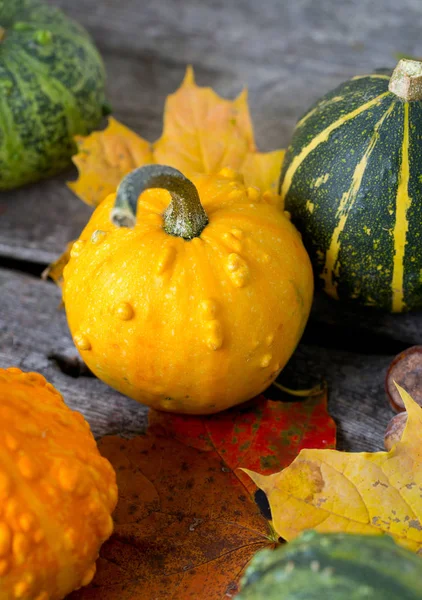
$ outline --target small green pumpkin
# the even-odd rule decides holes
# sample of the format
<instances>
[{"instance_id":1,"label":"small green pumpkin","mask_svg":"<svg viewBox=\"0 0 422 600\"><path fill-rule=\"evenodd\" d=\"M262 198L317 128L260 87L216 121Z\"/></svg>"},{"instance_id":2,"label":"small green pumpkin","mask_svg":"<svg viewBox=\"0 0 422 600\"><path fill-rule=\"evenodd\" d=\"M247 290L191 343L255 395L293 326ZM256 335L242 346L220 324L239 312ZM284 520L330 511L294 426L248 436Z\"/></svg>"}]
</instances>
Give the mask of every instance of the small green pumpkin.
<instances>
[{"instance_id":1,"label":"small green pumpkin","mask_svg":"<svg viewBox=\"0 0 422 600\"><path fill-rule=\"evenodd\" d=\"M105 73L102 61L86 31L56 8L34 0L0 0L0 190L9 189L53 175L67 166L75 149L73 135L86 134L98 125L102 117L105 104Z\"/></svg>"},{"instance_id":2,"label":"small green pumpkin","mask_svg":"<svg viewBox=\"0 0 422 600\"><path fill-rule=\"evenodd\" d=\"M422 559L411 552L395 544L392 538L386 535L378 536L370 536L338 533L322 534L312 531L307 531L290 543L282 546L275 550L264 549L256 555L246 570L237 600L419 600L422 596Z\"/></svg>"},{"instance_id":3,"label":"small green pumpkin","mask_svg":"<svg viewBox=\"0 0 422 600\"><path fill-rule=\"evenodd\" d=\"M351 300L396 312L422 308L422 183L422 62L401 59L391 78L385 71L353 78L321 98L297 123L282 169L280 188L286 209L291 212L293 221L302 233L317 276L325 291L334 298Z\"/></svg>"}]
</instances>

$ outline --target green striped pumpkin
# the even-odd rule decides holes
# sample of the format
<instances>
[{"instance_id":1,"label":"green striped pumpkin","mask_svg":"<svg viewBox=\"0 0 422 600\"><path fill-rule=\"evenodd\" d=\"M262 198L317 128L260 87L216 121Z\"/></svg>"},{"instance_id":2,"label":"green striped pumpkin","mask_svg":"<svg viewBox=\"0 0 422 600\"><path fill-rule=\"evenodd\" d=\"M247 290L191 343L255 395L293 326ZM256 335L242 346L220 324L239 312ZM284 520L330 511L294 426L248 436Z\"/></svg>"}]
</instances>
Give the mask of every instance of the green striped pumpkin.
<instances>
[{"instance_id":1,"label":"green striped pumpkin","mask_svg":"<svg viewBox=\"0 0 422 600\"><path fill-rule=\"evenodd\" d=\"M293 221L301 232L312 260L317 278L330 296L398 312L422 307L422 83L422 62L401 60L391 78L385 71L356 77L344 83L318 101L298 122L283 164L280 182L280 192Z\"/></svg>"},{"instance_id":2,"label":"green striped pumpkin","mask_svg":"<svg viewBox=\"0 0 422 600\"><path fill-rule=\"evenodd\" d=\"M86 31L74 21L68 18L57 8L43 4L35 0L0 0L0 190L9 189L53 175L68 165L75 148L72 137L76 134L87 134L98 125L102 117L105 103L105 73L102 61Z\"/></svg>"},{"instance_id":3,"label":"green striped pumpkin","mask_svg":"<svg viewBox=\"0 0 422 600\"><path fill-rule=\"evenodd\" d=\"M312 531L307 531L293 541L274 550L265 549L256 554L246 571L241 584L241 591L235 600L416 600L422 599L422 558L395 544L392 538L386 535L380 536L369 536L339 533L323 534Z\"/></svg>"}]
</instances>

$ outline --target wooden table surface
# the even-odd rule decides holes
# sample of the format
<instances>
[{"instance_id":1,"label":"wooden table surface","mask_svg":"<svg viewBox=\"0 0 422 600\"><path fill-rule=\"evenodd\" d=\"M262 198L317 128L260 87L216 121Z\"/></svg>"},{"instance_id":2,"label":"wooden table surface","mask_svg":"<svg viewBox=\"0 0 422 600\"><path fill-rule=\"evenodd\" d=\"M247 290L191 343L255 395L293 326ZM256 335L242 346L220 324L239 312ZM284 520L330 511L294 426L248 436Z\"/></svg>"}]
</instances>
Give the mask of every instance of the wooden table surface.
<instances>
[{"instance_id":1,"label":"wooden table surface","mask_svg":"<svg viewBox=\"0 0 422 600\"><path fill-rule=\"evenodd\" d=\"M394 68L397 53L421 56L422 0L293 0L156 0L147 3L140 0L50 0L88 28L104 58L108 74L108 93L115 117L151 141L160 135L163 104L166 96L180 85L187 63L194 66L198 83L214 87L221 94L232 99L246 85L249 89L250 104L259 147L264 151L286 146L296 121L315 99L350 76L385 66ZM69 361L75 354L63 311L59 311L60 291L52 284L39 280L43 268L60 254L68 240L76 238L91 213L63 184L77 174L71 169L59 178L0 195L0 367L14 366L43 373L63 394L69 405L84 412L97 436L110 432L132 435L145 431L146 408L108 388L101 382L80 372ZM289 372L329 382L329 408L339 427L339 448L350 450L377 450L382 448L384 428L393 414L384 395L384 373L393 356L408 346L422 342L422 314L394 316L345 307L318 294L305 335L288 367Z\"/></svg>"}]
</instances>

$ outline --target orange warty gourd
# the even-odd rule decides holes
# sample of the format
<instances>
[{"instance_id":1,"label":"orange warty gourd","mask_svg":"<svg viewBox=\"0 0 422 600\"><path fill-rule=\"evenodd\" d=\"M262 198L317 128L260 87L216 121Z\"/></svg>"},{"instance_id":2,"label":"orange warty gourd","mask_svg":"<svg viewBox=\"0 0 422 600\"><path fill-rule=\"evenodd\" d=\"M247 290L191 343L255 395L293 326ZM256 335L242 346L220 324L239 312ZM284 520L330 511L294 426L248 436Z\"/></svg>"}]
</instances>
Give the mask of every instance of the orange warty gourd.
<instances>
[{"instance_id":1,"label":"orange warty gourd","mask_svg":"<svg viewBox=\"0 0 422 600\"><path fill-rule=\"evenodd\" d=\"M75 344L89 368L103 381L130 397L160 410L196 414L215 413L253 397L265 389L275 378L290 357L304 329L312 302L313 280L310 262L297 231L276 203L280 199L269 191L263 194L256 188L246 188L242 177L228 167L214 175L201 175L190 181L174 168L157 165L149 165L135 170L122 181L116 194L109 195L98 207L71 251L71 258L64 271L63 297L69 325Z\"/></svg>"},{"instance_id":2,"label":"orange warty gourd","mask_svg":"<svg viewBox=\"0 0 422 600\"><path fill-rule=\"evenodd\" d=\"M16 368L0 369L0 599L60 600L73 590L88 584L95 573L95 562L102 542L110 536L113 527L111 515L117 500L117 490L114 471L109 462L100 455L88 424L80 414L69 409L56 389L38 373L24 373Z\"/></svg>"}]
</instances>

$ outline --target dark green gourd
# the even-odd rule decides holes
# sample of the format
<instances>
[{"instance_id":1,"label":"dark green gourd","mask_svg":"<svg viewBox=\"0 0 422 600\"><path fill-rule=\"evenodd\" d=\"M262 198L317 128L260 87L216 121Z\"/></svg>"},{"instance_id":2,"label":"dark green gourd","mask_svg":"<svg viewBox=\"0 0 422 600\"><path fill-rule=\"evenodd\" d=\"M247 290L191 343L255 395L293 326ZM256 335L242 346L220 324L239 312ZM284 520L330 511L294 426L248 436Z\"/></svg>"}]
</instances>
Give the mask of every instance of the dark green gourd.
<instances>
[{"instance_id":1,"label":"dark green gourd","mask_svg":"<svg viewBox=\"0 0 422 600\"><path fill-rule=\"evenodd\" d=\"M356 77L344 83L318 101L297 123L282 169L280 189L287 210L291 212L293 221L302 233L319 281L330 296L398 312L422 307L422 62L401 59L391 77L385 71Z\"/></svg>"},{"instance_id":2,"label":"dark green gourd","mask_svg":"<svg viewBox=\"0 0 422 600\"><path fill-rule=\"evenodd\" d=\"M420 600L422 596L422 558L399 546L388 536L366 536L340 533L324 534L309 531L303 534L290 543L282 546L275 550L263 550L256 555L248 567L242 581L240 593L235 600Z\"/></svg>"},{"instance_id":3,"label":"dark green gourd","mask_svg":"<svg viewBox=\"0 0 422 600\"><path fill-rule=\"evenodd\" d=\"M0 190L9 189L53 175L68 165L75 148L72 137L77 134L87 134L98 125L102 117L105 103L104 87L105 83L105 73L102 61L86 31L57 8L43 4L35 0L0 0Z\"/></svg>"}]
</instances>

